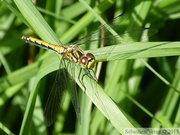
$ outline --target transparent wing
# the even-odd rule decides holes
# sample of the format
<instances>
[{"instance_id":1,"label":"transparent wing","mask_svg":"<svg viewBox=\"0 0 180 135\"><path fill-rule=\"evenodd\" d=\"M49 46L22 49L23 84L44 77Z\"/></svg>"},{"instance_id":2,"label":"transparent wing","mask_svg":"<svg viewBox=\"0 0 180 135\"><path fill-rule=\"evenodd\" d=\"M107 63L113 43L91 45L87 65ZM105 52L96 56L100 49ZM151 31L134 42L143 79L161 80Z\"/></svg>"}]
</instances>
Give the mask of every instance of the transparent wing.
<instances>
[{"instance_id":1,"label":"transparent wing","mask_svg":"<svg viewBox=\"0 0 180 135\"><path fill-rule=\"evenodd\" d=\"M69 79L71 83L72 84L68 86L72 86L68 89L69 91L72 103L74 107L76 115L80 123L81 123L81 122L80 107L78 98L77 89L75 81L71 78L69 78Z\"/></svg>"},{"instance_id":2,"label":"transparent wing","mask_svg":"<svg viewBox=\"0 0 180 135\"><path fill-rule=\"evenodd\" d=\"M74 82L75 72L75 66L77 66L75 63L69 62L69 65L71 70L68 71L72 74L71 75L68 73L67 72L68 76L69 83L68 88L69 86L68 91L69 92L71 99L71 101L74 107L75 111L77 117L79 122L81 123L81 122L80 107L78 98L77 87L75 80Z\"/></svg>"},{"instance_id":3,"label":"transparent wing","mask_svg":"<svg viewBox=\"0 0 180 135\"><path fill-rule=\"evenodd\" d=\"M66 89L67 89L68 84L68 80L66 78L66 74L67 70L64 68L58 70L56 76L55 81L51 90L44 110L44 114L45 122L46 126L50 126L55 120L59 111L60 106L60 102L61 103L61 105L64 100L65 94L64 94Z\"/></svg>"},{"instance_id":4,"label":"transparent wing","mask_svg":"<svg viewBox=\"0 0 180 135\"><path fill-rule=\"evenodd\" d=\"M128 15L124 14L116 17L108 23L108 24L111 28L115 30L118 35L112 35L106 27L107 24L102 25L96 30L92 32L84 37L74 42L74 44L80 45L83 44L87 44L92 42L101 41L103 40L104 41L104 45L114 45L120 43L126 44L127 43L134 41L139 41L141 37L141 41L142 40L146 40L149 37L153 35L157 32L157 30L148 28L143 28L127 31L124 32L125 28L124 30L120 25L121 23L127 16ZM101 32L103 28L104 30L104 37L101 37ZM142 34L146 32L147 33L148 31L148 34L142 38ZM120 37L123 39L119 40L119 38Z\"/></svg>"},{"instance_id":5,"label":"transparent wing","mask_svg":"<svg viewBox=\"0 0 180 135\"><path fill-rule=\"evenodd\" d=\"M111 33L110 35L110 33L106 27L107 24L102 24L104 25L100 25L97 29L93 31L89 34L74 42L74 44L80 45L82 44L86 44L92 42L104 40L110 41L109 39L116 38L117 40L117 37L112 35ZM108 22L108 24L111 28L115 29L119 26L117 25L120 24L127 16L126 14L122 14L116 17L112 20ZM104 29L105 37L101 37L101 35L100 37L102 29ZM110 43L114 41L110 40L112 41L108 43ZM122 32L122 29L121 30Z\"/></svg>"},{"instance_id":6,"label":"transparent wing","mask_svg":"<svg viewBox=\"0 0 180 135\"><path fill-rule=\"evenodd\" d=\"M65 91L68 91L70 94L71 100L73 105L75 109L76 114L79 121L81 122L80 112L80 108L77 91L76 87L76 83L75 82L68 72L66 68L64 60L61 60L60 67L58 71L57 72L55 81L51 90L45 107L44 114L45 122L46 126L50 126L55 120L59 111L60 106L63 104L64 99L65 95ZM73 63L69 62L71 66ZM62 67L64 68L61 68Z\"/></svg>"}]
</instances>

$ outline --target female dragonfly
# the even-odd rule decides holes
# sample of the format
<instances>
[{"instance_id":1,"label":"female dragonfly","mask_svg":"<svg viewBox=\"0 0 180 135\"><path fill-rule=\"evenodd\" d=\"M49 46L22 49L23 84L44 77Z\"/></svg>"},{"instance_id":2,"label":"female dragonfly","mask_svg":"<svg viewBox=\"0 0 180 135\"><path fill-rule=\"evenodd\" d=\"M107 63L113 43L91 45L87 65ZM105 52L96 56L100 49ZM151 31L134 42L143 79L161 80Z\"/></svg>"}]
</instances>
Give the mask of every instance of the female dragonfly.
<instances>
[{"instance_id":1,"label":"female dragonfly","mask_svg":"<svg viewBox=\"0 0 180 135\"><path fill-rule=\"evenodd\" d=\"M21 39L28 43L32 44L36 46L51 50L62 56L61 62L60 63L60 67L57 73L56 78L47 101L44 112L45 122L46 125L49 126L54 122L59 109L59 104L62 100L64 93L64 89L69 89L71 97L72 102L75 109L76 114L79 120L81 119L80 116L80 109L78 100L77 91L72 88L73 86L70 87L70 81L72 81L72 79L69 75L67 70L65 68L61 68L61 65L65 65L64 59L77 64L80 65L80 70L78 76L78 78L84 88L86 88L85 87L80 76L81 76L82 69L84 69L87 75L91 78L95 80L89 71L93 69L95 62L95 58L93 54L91 53L87 53L85 54L77 45L73 44L68 46L58 45L53 44L45 42L36 38L27 36L22 36Z\"/></svg>"}]
</instances>

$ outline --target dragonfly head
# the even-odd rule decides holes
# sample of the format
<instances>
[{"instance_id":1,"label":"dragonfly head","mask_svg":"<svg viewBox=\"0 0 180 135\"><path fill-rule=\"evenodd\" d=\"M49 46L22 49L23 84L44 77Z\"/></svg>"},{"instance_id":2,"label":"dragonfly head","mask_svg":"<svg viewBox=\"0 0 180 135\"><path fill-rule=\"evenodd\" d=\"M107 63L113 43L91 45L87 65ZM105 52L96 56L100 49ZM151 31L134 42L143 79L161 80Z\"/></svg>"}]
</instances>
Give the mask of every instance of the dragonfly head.
<instances>
[{"instance_id":1,"label":"dragonfly head","mask_svg":"<svg viewBox=\"0 0 180 135\"><path fill-rule=\"evenodd\" d=\"M89 53L86 54L82 56L81 56L80 60L80 64L82 68L92 69L94 66L95 62L95 58L93 54Z\"/></svg>"}]
</instances>

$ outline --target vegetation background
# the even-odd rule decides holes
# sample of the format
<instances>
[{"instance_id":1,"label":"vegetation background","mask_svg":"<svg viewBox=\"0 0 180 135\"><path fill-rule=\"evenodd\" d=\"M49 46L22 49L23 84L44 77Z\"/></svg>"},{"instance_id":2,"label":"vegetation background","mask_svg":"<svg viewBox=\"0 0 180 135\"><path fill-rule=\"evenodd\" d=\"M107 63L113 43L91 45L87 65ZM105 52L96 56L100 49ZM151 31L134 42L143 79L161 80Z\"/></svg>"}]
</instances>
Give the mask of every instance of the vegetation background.
<instances>
[{"instance_id":1,"label":"vegetation background","mask_svg":"<svg viewBox=\"0 0 180 135\"><path fill-rule=\"evenodd\" d=\"M81 0L50 0L42 1L38 0L33 3L29 0L1 0L0 3L0 134L26 134L41 134L45 135L50 134L78 134L107 135L125 134L124 129L129 128L145 127L152 128L175 128L180 127L180 81L180 61L179 57L180 51L180 0L136 0L132 1L128 0L98 0L89 0L85 1ZM59 59L57 55L49 51L38 48L27 44L19 38L23 35L36 36L46 41L57 44L73 42L90 33L102 23L109 21L120 14L124 14L119 18L122 19L121 23L116 23L119 27L112 27L115 31L121 27L120 37L125 32L125 38L128 38L127 42L115 44L108 44L108 46L100 48L96 42L83 48L95 54L97 62L103 62L96 71L99 76L98 84L85 76L84 83L87 89L84 93L79 87L78 93L81 110L81 119L78 123L74 109L70 102L70 97L68 94L61 105L61 109L55 122L52 126L46 127L44 123L43 112L46 101L54 81L56 71L59 66ZM135 42L129 41L130 37L135 41L136 36L140 34L140 29L148 26L150 38L143 38L147 42ZM84 89L79 83L76 75L75 80L84 91ZM126 36L129 31L130 35ZM102 16L102 20L98 15Z\"/></svg>"}]
</instances>

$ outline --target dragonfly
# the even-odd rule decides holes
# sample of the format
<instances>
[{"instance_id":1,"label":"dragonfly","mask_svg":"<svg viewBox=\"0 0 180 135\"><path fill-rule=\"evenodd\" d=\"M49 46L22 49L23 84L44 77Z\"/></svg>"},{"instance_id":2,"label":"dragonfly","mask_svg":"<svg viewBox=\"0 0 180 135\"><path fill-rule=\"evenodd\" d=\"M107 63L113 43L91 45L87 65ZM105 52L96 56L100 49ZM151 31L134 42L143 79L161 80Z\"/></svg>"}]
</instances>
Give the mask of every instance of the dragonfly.
<instances>
[{"instance_id":1,"label":"dragonfly","mask_svg":"<svg viewBox=\"0 0 180 135\"><path fill-rule=\"evenodd\" d=\"M83 77L86 75L90 78L97 82L97 78L95 77L95 73L93 69L95 65L95 56L91 53L85 53L80 49L78 45L85 44L96 41L101 41L107 39L109 45L110 44L117 38L112 39L114 40L108 40L113 38L113 36L111 36L112 38L108 37L104 38L95 37L98 35L95 33L99 33L99 31L101 31L104 27L102 24L97 30L93 31L89 34L75 42L67 46L63 45L58 45L46 42L36 38L28 36L22 36L21 39L25 41L27 43L35 45L35 46L50 50L62 56L60 63L59 69L56 74L55 81L50 92L48 99L46 103L44 111L45 125L48 126L52 125L55 120L59 110L60 105L59 104L63 101L65 89L69 90L70 96L71 96L71 100L75 110L78 120L81 121L80 111L80 107L78 99L76 87L74 82L72 78L69 74L66 68L66 65L64 60L71 61L69 62L74 63L80 66L80 70L78 74L78 79L86 91L86 87L84 85L83 81ZM117 19L112 19L117 21L119 18L118 16ZM83 70L85 74L81 75L82 74L82 70ZM94 38L93 39L92 41L89 37L90 37ZM89 72L92 71L93 75ZM107 29L106 32L107 34Z\"/></svg>"},{"instance_id":2,"label":"dragonfly","mask_svg":"<svg viewBox=\"0 0 180 135\"><path fill-rule=\"evenodd\" d=\"M68 45L70 46L57 45L46 42L33 37L27 36L22 36L21 39L28 43L33 44L36 46L41 47L46 49L51 50L62 56L62 58L73 62L79 64L81 68L80 67L80 72L78 77L80 80L80 74L82 70L83 69L87 69L92 70L94 68L95 62L95 56L91 53L87 53L85 54L76 44Z\"/></svg>"},{"instance_id":3,"label":"dragonfly","mask_svg":"<svg viewBox=\"0 0 180 135\"><path fill-rule=\"evenodd\" d=\"M65 63L64 60L68 60L69 61L77 64L80 66L80 70L78 75L78 79L84 88L86 89L81 78L81 74L83 69L85 70L85 74L94 80L97 81L95 77L91 75L90 70L94 73L93 69L95 64L95 56L91 53L85 53L75 44L70 45L68 46L52 44L33 37L27 36L22 36L21 39L28 43L32 44L36 46L51 50L62 56L59 69L56 75L56 78L47 101L44 112L45 123L46 127L52 125L55 120L58 113L59 107L59 103L63 100L64 90L66 89L70 90L70 92L72 103L75 109L76 114L80 122L81 120L80 113L80 109L76 88L76 86L74 86L74 83L68 72L64 66L64 68L62 68Z\"/></svg>"},{"instance_id":4,"label":"dragonfly","mask_svg":"<svg viewBox=\"0 0 180 135\"><path fill-rule=\"evenodd\" d=\"M58 45L46 42L36 38L28 36L22 36L21 39L28 43L32 44L36 46L41 47L45 49L51 50L58 54L62 56L59 69L57 72L55 80L46 104L44 112L45 122L46 126L50 126L55 120L58 113L59 107L59 103L63 100L64 90L67 89L70 91L71 99L73 105L75 109L75 111L79 121L81 121L80 112L80 108L77 94L76 87L74 87L74 82L72 78L69 74L67 70L66 65L64 61L65 60L69 61L70 63L74 63L80 66L80 70L78 75L78 79L82 86L83 86L85 90L86 88L83 83L83 79L84 75L86 75L90 78L96 81L97 81L93 68L94 68L96 60L95 61L95 56L91 53L85 53L80 49L78 45L83 44L84 44L96 41L105 41L106 45L113 44L119 42L119 38L118 40L119 35L113 35L109 33L108 34L108 29L106 29L106 24L104 24L97 29L86 36L75 42L67 46L63 45ZM143 29L125 33L127 35L131 34L131 37L138 39L144 31L148 30L152 36L155 32L154 30L144 29L143 27ZM111 21L116 24L112 24L110 24L110 27L117 30L118 27L115 26L124 20L125 16L120 15ZM104 38L97 37L97 33L103 29L101 28L105 28L105 29L106 37ZM82 70L86 71L84 73L81 78ZM129 36L124 36L128 39L129 39ZM89 72L92 71L94 75L93 75ZM92 40L88 37L93 37Z\"/></svg>"}]
</instances>

